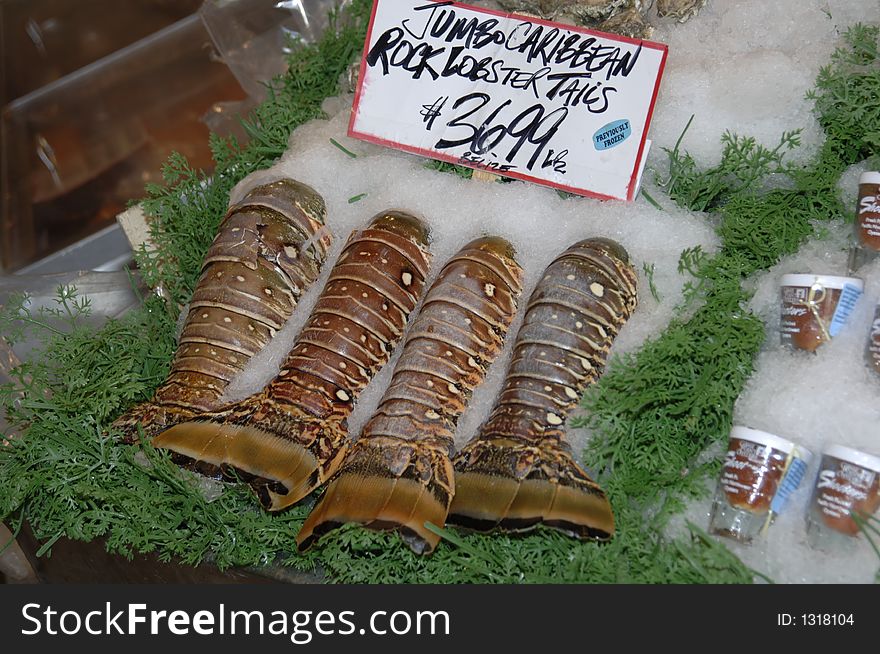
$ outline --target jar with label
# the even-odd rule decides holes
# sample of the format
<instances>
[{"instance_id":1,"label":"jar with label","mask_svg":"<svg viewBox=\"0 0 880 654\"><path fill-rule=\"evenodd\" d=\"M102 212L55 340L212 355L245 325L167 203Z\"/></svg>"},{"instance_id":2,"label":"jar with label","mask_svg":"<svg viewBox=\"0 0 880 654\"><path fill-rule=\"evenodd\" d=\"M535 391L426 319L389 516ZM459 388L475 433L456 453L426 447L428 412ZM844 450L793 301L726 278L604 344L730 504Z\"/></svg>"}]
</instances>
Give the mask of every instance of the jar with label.
<instances>
[{"instance_id":1,"label":"jar with label","mask_svg":"<svg viewBox=\"0 0 880 654\"><path fill-rule=\"evenodd\" d=\"M790 496L798 487L803 479L812 456L808 450L788 440L770 433L741 426L734 426L731 431L728 449L717 487L710 519L710 532L748 543L770 526L774 517L782 512Z\"/></svg>"},{"instance_id":2,"label":"jar with label","mask_svg":"<svg viewBox=\"0 0 880 654\"><path fill-rule=\"evenodd\" d=\"M880 172L874 171L863 172L860 176L855 225L854 223L855 242L850 259L850 271L855 271L863 265L880 255Z\"/></svg>"},{"instance_id":3,"label":"jar with label","mask_svg":"<svg viewBox=\"0 0 880 654\"><path fill-rule=\"evenodd\" d=\"M842 330L864 289L864 281L858 278L808 274L786 274L781 279L781 316L780 333L781 343L795 349L814 351L823 343L830 340Z\"/></svg>"},{"instance_id":4,"label":"jar with label","mask_svg":"<svg viewBox=\"0 0 880 654\"><path fill-rule=\"evenodd\" d=\"M875 514L880 506L880 458L842 445L832 445L824 450L807 517L808 542L815 548L828 549L860 533L859 523L852 517L854 512L866 517Z\"/></svg>"},{"instance_id":5,"label":"jar with label","mask_svg":"<svg viewBox=\"0 0 880 654\"><path fill-rule=\"evenodd\" d=\"M878 303L870 330L866 354L867 361L870 369L880 376L880 303Z\"/></svg>"}]
</instances>

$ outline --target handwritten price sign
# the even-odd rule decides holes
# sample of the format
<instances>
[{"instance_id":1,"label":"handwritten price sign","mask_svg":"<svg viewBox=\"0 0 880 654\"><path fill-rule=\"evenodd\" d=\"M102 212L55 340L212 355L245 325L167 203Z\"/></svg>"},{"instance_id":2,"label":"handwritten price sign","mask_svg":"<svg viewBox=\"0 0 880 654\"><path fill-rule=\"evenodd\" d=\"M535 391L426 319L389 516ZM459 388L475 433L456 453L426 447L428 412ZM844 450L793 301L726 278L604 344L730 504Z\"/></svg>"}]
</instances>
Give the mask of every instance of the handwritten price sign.
<instances>
[{"instance_id":1,"label":"handwritten price sign","mask_svg":"<svg viewBox=\"0 0 880 654\"><path fill-rule=\"evenodd\" d=\"M349 131L351 136L430 157L599 198L632 200L638 187L646 151L647 131L667 54L666 46L448 2L425 0L375 0Z\"/></svg>"}]
</instances>

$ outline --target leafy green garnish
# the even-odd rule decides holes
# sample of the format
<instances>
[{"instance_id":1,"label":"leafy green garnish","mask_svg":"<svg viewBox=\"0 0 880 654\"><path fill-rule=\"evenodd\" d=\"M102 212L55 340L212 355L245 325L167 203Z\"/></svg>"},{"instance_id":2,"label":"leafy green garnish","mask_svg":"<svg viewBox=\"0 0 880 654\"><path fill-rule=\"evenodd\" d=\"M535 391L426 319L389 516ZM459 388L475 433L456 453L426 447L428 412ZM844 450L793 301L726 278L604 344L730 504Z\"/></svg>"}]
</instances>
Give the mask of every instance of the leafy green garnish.
<instances>
[{"instance_id":1,"label":"leafy green garnish","mask_svg":"<svg viewBox=\"0 0 880 654\"><path fill-rule=\"evenodd\" d=\"M471 179L473 176L474 170L461 165L451 164L443 161L435 160L429 160L423 165L427 168L435 170L439 172L454 174L465 179Z\"/></svg>"},{"instance_id":2,"label":"leafy green garnish","mask_svg":"<svg viewBox=\"0 0 880 654\"><path fill-rule=\"evenodd\" d=\"M783 162L784 154L800 145L799 131L785 133L776 147L771 150L758 143L754 138L737 136L726 131L721 139L723 147L721 163L705 171L699 171L696 162L691 155L680 151L681 143L694 118L692 115L672 151L665 149L669 157L670 169L668 179L656 181L679 205L694 211L708 211L717 208L724 200L753 189L770 175L790 171Z\"/></svg>"},{"instance_id":3,"label":"leafy green garnish","mask_svg":"<svg viewBox=\"0 0 880 654\"><path fill-rule=\"evenodd\" d=\"M330 138L330 143L335 147L351 158L357 158L358 156L357 154L348 149L336 140L337 139Z\"/></svg>"},{"instance_id":4,"label":"leafy green garnish","mask_svg":"<svg viewBox=\"0 0 880 654\"><path fill-rule=\"evenodd\" d=\"M654 262L649 265L646 261L643 265L643 271L648 281L650 293L657 303L662 302L654 281L655 267Z\"/></svg>"},{"instance_id":5,"label":"leafy green garnish","mask_svg":"<svg viewBox=\"0 0 880 654\"><path fill-rule=\"evenodd\" d=\"M848 30L845 36L848 47L839 48L832 54L830 63L821 69L814 88L807 96L815 102L815 110L833 153L847 166L872 157L872 168L880 164L877 156L880 151L880 68L878 54L878 38L880 27L857 24Z\"/></svg>"},{"instance_id":6,"label":"leafy green garnish","mask_svg":"<svg viewBox=\"0 0 880 654\"><path fill-rule=\"evenodd\" d=\"M641 188L640 194L653 206L658 210L662 211L663 209L661 205L645 190Z\"/></svg>"}]
</instances>

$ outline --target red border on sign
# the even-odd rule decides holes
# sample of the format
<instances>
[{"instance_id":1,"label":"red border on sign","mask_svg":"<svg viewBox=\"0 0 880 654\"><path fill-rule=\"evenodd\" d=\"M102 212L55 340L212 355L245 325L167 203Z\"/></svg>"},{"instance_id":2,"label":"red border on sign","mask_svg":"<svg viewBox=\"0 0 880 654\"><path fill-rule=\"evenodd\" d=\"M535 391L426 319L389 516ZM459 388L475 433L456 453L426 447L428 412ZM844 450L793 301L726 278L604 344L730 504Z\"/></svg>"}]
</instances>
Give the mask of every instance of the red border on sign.
<instances>
[{"instance_id":1,"label":"red border on sign","mask_svg":"<svg viewBox=\"0 0 880 654\"><path fill-rule=\"evenodd\" d=\"M354 138L429 158L463 166L477 170L486 170L502 176L529 182L586 197L602 200L623 200L623 199L565 185L514 171L499 172L495 170L471 165L456 157L425 149L396 142L369 134L356 131L354 125L358 112L367 67L366 60L369 51L379 0L374 0L362 56L358 83L352 108L348 131L348 135ZM538 18L478 7L459 2L450 2L446 0L425 0L425 2L433 2L461 8L483 14L505 18L520 18L532 23L561 28L573 32L594 35L607 40L616 41L660 51L662 55L651 99L645 119L644 129L627 190L625 201L633 201L650 124L653 114L668 53L668 48L665 44L597 31L577 26L565 25Z\"/></svg>"}]
</instances>

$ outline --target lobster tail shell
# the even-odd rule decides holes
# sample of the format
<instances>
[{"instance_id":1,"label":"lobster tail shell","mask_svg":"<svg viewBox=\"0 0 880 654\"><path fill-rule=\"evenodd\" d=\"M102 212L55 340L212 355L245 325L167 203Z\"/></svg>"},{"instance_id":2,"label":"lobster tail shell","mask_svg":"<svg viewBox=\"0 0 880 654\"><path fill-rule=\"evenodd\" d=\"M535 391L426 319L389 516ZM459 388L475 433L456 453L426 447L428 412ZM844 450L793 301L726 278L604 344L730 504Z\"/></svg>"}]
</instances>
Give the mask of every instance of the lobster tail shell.
<instances>
[{"instance_id":1,"label":"lobster tail shell","mask_svg":"<svg viewBox=\"0 0 880 654\"><path fill-rule=\"evenodd\" d=\"M325 492L297 535L299 551L305 551L321 536L348 523L355 523L374 530L396 530L413 551L420 555L433 552L440 538L424 526L426 522L443 526L455 484L450 454L447 448L438 448L397 438L376 437L356 442L343 464L340 474L331 480Z\"/></svg>"},{"instance_id":2,"label":"lobster tail shell","mask_svg":"<svg viewBox=\"0 0 880 654\"><path fill-rule=\"evenodd\" d=\"M603 491L574 460L564 443L552 440L536 443L521 440L492 437L469 444L455 460L456 494L450 509L449 523L475 531L488 532L497 529L514 532L528 531L541 523L574 537L604 541L610 539L614 532L614 517L609 503Z\"/></svg>"},{"instance_id":3,"label":"lobster tail shell","mask_svg":"<svg viewBox=\"0 0 880 654\"><path fill-rule=\"evenodd\" d=\"M585 390L603 372L610 345L637 305L637 278L626 251L614 241L593 239L576 243L550 264L529 300L524 320L515 344L513 357L496 407L476 437L455 457L456 491L448 522L484 532L497 528L521 532L541 523L580 538L608 540L614 532L613 512L602 490L574 460L564 439L563 423Z\"/></svg>"},{"instance_id":4,"label":"lobster tail shell","mask_svg":"<svg viewBox=\"0 0 880 654\"><path fill-rule=\"evenodd\" d=\"M352 234L338 259L312 313L278 373L262 392L207 416L208 421L180 424L157 436L153 445L170 450L177 463L211 477L240 479L251 484L266 509L281 510L302 499L334 473L346 451L348 434L345 421L358 395L388 359L424 289L429 260L427 249L428 230L421 221L403 212L391 211L377 215L367 228Z\"/></svg>"},{"instance_id":5,"label":"lobster tail shell","mask_svg":"<svg viewBox=\"0 0 880 654\"><path fill-rule=\"evenodd\" d=\"M487 237L469 243L445 265L428 293L423 306L410 329L392 379L376 411L296 538L300 549L307 549L318 537L346 523L357 523L370 528L397 530L414 551L421 554L432 552L440 538L424 527L426 522L443 526L455 487L451 460L455 427L475 387L483 380L487 368L501 350L503 340L514 315L522 283L522 272L515 260L512 246L501 238Z\"/></svg>"},{"instance_id":6,"label":"lobster tail shell","mask_svg":"<svg viewBox=\"0 0 880 654\"><path fill-rule=\"evenodd\" d=\"M152 400L133 409L114 423L127 441L135 440L139 423L148 437L173 424L219 407L219 400L227 386L252 356L262 349L287 320L304 290L315 281L326 257L331 238L324 225L326 213L324 201L316 191L294 180L283 179L252 189L241 201L230 207L206 256L188 311L168 378L157 390Z\"/></svg>"}]
</instances>

